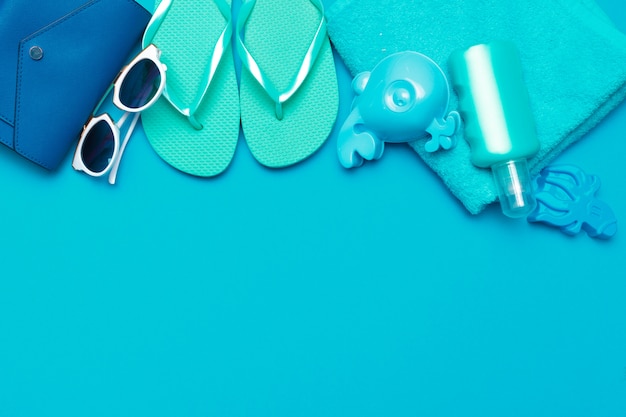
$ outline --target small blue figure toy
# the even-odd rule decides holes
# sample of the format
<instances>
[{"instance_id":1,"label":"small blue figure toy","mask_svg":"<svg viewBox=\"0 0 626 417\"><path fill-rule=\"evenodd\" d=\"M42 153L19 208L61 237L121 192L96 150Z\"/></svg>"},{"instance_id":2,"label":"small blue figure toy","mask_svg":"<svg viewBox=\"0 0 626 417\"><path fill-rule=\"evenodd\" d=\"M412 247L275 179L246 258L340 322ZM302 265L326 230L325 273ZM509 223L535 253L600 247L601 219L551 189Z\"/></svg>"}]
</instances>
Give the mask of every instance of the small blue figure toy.
<instances>
[{"instance_id":1,"label":"small blue figure toy","mask_svg":"<svg viewBox=\"0 0 626 417\"><path fill-rule=\"evenodd\" d=\"M558 227L564 233L568 235L575 235L583 228L591 238L610 239L617 231L617 222L613 212L607 204L595 197L596 192L600 189L600 179L594 175L588 175L579 168L572 165L561 165L544 168L535 181L536 189L537 208L526 218L530 222L539 222Z\"/></svg>"},{"instance_id":2,"label":"small blue figure toy","mask_svg":"<svg viewBox=\"0 0 626 417\"><path fill-rule=\"evenodd\" d=\"M461 123L460 114L455 111L447 112L450 94L450 88L445 74L435 62L426 56L417 52L407 51L390 55L377 64L372 71L358 74L352 82L353 89L357 95L352 104L352 111L344 123L338 137L338 154L341 164L347 168L362 166L363 159L371 160L380 158L384 150L384 142L411 142L431 136L425 145L426 152L434 152L441 148L450 149L456 145L457 139L456 135Z\"/></svg>"}]
</instances>

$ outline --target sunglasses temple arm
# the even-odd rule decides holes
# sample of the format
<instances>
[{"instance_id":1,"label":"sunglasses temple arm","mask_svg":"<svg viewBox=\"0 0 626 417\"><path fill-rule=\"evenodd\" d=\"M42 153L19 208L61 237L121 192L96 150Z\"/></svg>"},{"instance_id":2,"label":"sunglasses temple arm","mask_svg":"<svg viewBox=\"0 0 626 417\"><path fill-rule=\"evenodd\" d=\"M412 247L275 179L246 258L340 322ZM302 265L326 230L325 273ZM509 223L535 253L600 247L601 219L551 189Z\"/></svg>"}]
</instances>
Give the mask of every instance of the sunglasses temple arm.
<instances>
[{"instance_id":1,"label":"sunglasses temple arm","mask_svg":"<svg viewBox=\"0 0 626 417\"><path fill-rule=\"evenodd\" d=\"M117 128L121 130L122 127L126 121L128 117L131 113L129 112L125 112L123 116L121 117L120 118L116 124Z\"/></svg>"},{"instance_id":2,"label":"sunglasses temple arm","mask_svg":"<svg viewBox=\"0 0 626 417\"><path fill-rule=\"evenodd\" d=\"M116 158L112 165L108 180L111 185L115 184L118 168L128 142L130 139L140 116L140 113L135 113L132 120L131 124L121 144L120 148L119 153ZM126 113L124 118L130 113Z\"/></svg>"}]
</instances>

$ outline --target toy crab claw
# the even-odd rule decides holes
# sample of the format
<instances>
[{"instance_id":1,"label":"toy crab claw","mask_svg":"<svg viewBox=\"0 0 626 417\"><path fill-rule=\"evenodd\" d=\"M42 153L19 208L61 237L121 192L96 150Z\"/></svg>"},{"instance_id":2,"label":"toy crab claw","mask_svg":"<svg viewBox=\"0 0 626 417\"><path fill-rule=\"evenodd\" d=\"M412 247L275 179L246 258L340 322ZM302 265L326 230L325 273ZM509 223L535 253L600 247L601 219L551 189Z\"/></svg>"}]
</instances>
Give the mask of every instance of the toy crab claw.
<instances>
[{"instance_id":1,"label":"toy crab claw","mask_svg":"<svg viewBox=\"0 0 626 417\"><path fill-rule=\"evenodd\" d=\"M425 150L428 152L435 152L441 148L445 150L448 150L456 146L457 142L457 133L461 124L461 119L460 114L456 111L451 111L448 115L445 120L441 119L435 119L427 129L426 131L431 135L431 139L425 144Z\"/></svg>"},{"instance_id":2,"label":"toy crab claw","mask_svg":"<svg viewBox=\"0 0 626 417\"><path fill-rule=\"evenodd\" d=\"M364 159L371 160L379 159L382 155L384 150L384 142L378 138L378 136L372 132L367 131L364 125L358 108L355 108L348 117L338 135L338 156L341 164L346 168L352 168L362 166Z\"/></svg>"},{"instance_id":3,"label":"toy crab claw","mask_svg":"<svg viewBox=\"0 0 626 417\"><path fill-rule=\"evenodd\" d=\"M602 239L609 239L617 233L617 221L611 208L605 203L594 196L600 187L600 179L594 175L588 175L579 168L573 165L549 166L544 169L536 179L536 189L537 208L526 218L530 222L540 222L557 227L565 234L572 235L579 233L581 229L586 231L590 237Z\"/></svg>"}]
</instances>

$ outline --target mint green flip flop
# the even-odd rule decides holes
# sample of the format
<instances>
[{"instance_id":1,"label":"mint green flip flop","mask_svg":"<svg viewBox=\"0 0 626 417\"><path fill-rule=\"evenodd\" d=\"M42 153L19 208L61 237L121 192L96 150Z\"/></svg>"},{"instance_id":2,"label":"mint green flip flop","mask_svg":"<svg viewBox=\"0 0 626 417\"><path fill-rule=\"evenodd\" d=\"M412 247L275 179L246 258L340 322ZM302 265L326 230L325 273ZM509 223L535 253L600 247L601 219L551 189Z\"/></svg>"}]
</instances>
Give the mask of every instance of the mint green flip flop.
<instances>
[{"instance_id":1,"label":"mint green flip flop","mask_svg":"<svg viewBox=\"0 0 626 417\"><path fill-rule=\"evenodd\" d=\"M143 46L153 43L161 52L161 60L166 66L166 86L163 95L153 106L142 113L142 124L149 142L157 154L170 165L191 175L206 177L218 175L226 169L232 160L238 139L240 120L238 90L234 62L230 43L232 31L231 0L156 0L156 9L144 35Z\"/></svg>"},{"instance_id":2,"label":"mint green flip flop","mask_svg":"<svg viewBox=\"0 0 626 417\"><path fill-rule=\"evenodd\" d=\"M320 0L244 0L239 13L236 34L236 49L245 69L241 75L240 98L241 121L245 138L251 152L258 162L266 166L276 168L292 165L310 156L326 141L336 120L339 102L337 79L330 43L326 31L323 6Z\"/></svg>"}]
</instances>

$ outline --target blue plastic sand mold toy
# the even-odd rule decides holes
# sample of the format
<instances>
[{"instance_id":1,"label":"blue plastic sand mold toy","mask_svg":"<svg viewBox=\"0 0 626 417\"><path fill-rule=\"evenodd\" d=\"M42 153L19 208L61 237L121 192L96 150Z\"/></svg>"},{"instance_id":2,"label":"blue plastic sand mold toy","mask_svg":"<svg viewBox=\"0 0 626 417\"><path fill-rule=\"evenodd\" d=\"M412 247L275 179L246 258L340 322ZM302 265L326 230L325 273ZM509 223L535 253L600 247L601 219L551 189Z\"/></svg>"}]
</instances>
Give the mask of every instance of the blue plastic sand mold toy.
<instances>
[{"instance_id":1,"label":"blue plastic sand mold toy","mask_svg":"<svg viewBox=\"0 0 626 417\"><path fill-rule=\"evenodd\" d=\"M379 159L384 152L384 142L411 142L430 137L425 146L426 152L434 152L440 149L452 149L456 144L458 131L462 121L457 111L447 112L450 95L450 88L445 74L433 60L422 54L410 51L392 54L380 61L371 72L364 72L357 75L353 81L352 86L357 95L352 104L352 110L341 128L338 138L338 156L341 163L346 168L361 166L364 159L370 160Z\"/></svg>"},{"instance_id":2,"label":"blue plastic sand mold toy","mask_svg":"<svg viewBox=\"0 0 626 417\"><path fill-rule=\"evenodd\" d=\"M595 197L596 192L600 189L600 179L594 175L588 175L579 168L571 165L545 167L535 181L537 206L527 218L528 222L541 222L548 225L558 227L564 234L573 235L579 233L581 229L586 231L589 236L594 238L607 239L615 235L617 231L617 222L613 212L607 204Z\"/></svg>"}]
</instances>

